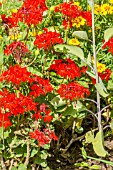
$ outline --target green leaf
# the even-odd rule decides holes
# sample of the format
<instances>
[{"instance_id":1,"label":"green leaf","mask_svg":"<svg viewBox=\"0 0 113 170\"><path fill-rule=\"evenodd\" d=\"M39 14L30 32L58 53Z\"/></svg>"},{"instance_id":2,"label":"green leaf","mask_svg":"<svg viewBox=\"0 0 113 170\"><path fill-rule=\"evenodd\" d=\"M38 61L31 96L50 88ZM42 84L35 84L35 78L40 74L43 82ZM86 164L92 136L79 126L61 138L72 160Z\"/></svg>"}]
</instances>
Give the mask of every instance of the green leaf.
<instances>
[{"instance_id":1,"label":"green leaf","mask_svg":"<svg viewBox=\"0 0 113 170\"><path fill-rule=\"evenodd\" d=\"M59 45L55 45L54 48L56 52L60 52L59 51L61 52L62 50L62 53L65 48L69 51L66 52L74 55L80 58L80 59L84 59L84 54L82 49L76 46L67 45L63 44L57 44Z\"/></svg>"},{"instance_id":2,"label":"green leaf","mask_svg":"<svg viewBox=\"0 0 113 170\"><path fill-rule=\"evenodd\" d=\"M110 40L109 39L113 36L113 28L109 28L105 30L104 33L104 38L106 42Z\"/></svg>"},{"instance_id":3,"label":"green leaf","mask_svg":"<svg viewBox=\"0 0 113 170\"><path fill-rule=\"evenodd\" d=\"M81 39L88 40L88 36L86 31L74 31L72 35L74 37L80 38Z\"/></svg>"},{"instance_id":4,"label":"green leaf","mask_svg":"<svg viewBox=\"0 0 113 170\"><path fill-rule=\"evenodd\" d=\"M63 99L59 96L54 97L51 101L51 103L54 107L58 107L66 105L66 100Z\"/></svg>"},{"instance_id":5,"label":"green leaf","mask_svg":"<svg viewBox=\"0 0 113 170\"><path fill-rule=\"evenodd\" d=\"M34 161L35 164L40 164L44 162L45 160L42 159L38 156L37 156Z\"/></svg>"},{"instance_id":6,"label":"green leaf","mask_svg":"<svg viewBox=\"0 0 113 170\"><path fill-rule=\"evenodd\" d=\"M13 166L11 170L19 170L17 168Z\"/></svg>"},{"instance_id":7,"label":"green leaf","mask_svg":"<svg viewBox=\"0 0 113 170\"><path fill-rule=\"evenodd\" d=\"M91 169L96 170L100 170L101 167L98 165L93 165L88 167Z\"/></svg>"},{"instance_id":8,"label":"green leaf","mask_svg":"<svg viewBox=\"0 0 113 170\"><path fill-rule=\"evenodd\" d=\"M75 163L74 165L77 167L89 167L89 164L86 162L82 162L80 163Z\"/></svg>"},{"instance_id":9,"label":"green leaf","mask_svg":"<svg viewBox=\"0 0 113 170\"><path fill-rule=\"evenodd\" d=\"M0 150L4 150L5 148L3 144L0 144Z\"/></svg>"},{"instance_id":10,"label":"green leaf","mask_svg":"<svg viewBox=\"0 0 113 170\"><path fill-rule=\"evenodd\" d=\"M38 150L38 149L33 148L33 151L32 149L30 157L33 157L37 154Z\"/></svg>"},{"instance_id":11,"label":"green leaf","mask_svg":"<svg viewBox=\"0 0 113 170\"><path fill-rule=\"evenodd\" d=\"M47 167L47 162L46 161L40 164L42 167Z\"/></svg>"},{"instance_id":12,"label":"green leaf","mask_svg":"<svg viewBox=\"0 0 113 170\"><path fill-rule=\"evenodd\" d=\"M105 89L103 89L101 84L99 83L98 82L95 86L101 96L106 97L110 95L103 90Z\"/></svg>"},{"instance_id":13,"label":"green leaf","mask_svg":"<svg viewBox=\"0 0 113 170\"><path fill-rule=\"evenodd\" d=\"M27 168L25 164L20 164L18 168L18 170L27 170Z\"/></svg>"},{"instance_id":14,"label":"green leaf","mask_svg":"<svg viewBox=\"0 0 113 170\"><path fill-rule=\"evenodd\" d=\"M64 110L63 116L71 115L72 116L77 117L76 113L77 113L75 109L73 109L73 106L68 107L65 111Z\"/></svg>"},{"instance_id":15,"label":"green leaf","mask_svg":"<svg viewBox=\"0 0 113 170\"><path fill-rule=\"evenodd\" d=\"M113 90L113 81L111 80L108 81L107 89L109 90Z\"/></svg>"},{"instance_id":16,"label":"green leaf","mask_svg":"<svg viewBox=\"0 0 113 170\"><path fill-rule=\"evenodd\" d=\"M86 133L85 138L85 143L92 143L94 140L94 133L90 131Z\"/></svg>"},{"instance_id":17,"label":"green leaf","mask_svg":"<svg viewBox=\"0 0 113 170\"><path fill-rule=\"evenodd\" d=\"M102 133L100 130L96 135L95 139L92 141L93 147L94 150L97 155L101 157L105 157L107 155L107 151L105 151L103 144L103 138Z\"/></svg>"}]
</instances>

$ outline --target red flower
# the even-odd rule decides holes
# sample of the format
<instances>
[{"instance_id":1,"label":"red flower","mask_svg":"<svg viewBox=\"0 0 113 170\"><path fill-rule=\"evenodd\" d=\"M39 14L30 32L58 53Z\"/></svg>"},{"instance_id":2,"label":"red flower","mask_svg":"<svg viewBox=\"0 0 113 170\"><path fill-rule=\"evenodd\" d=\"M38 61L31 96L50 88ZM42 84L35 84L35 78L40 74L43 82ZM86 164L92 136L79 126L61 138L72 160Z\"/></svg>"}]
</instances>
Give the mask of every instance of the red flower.
<instances>
[{"instance_id":1,"label":"red flower","mask_svg":"<svg viewBox=\"0 0 113 170\"><path fill-rule=\"evenodd\" d=\"M70 2L66 3L68 2L63 2L65 3L59 4L59 5L55 7L55 12L61 12L63 15L69 17L67 18L71 17L69 18L74 18L78 17L81 13L81 9L76 5L73 4L75 3Z\"/></svg>"},{"instance_id":2,"label":"red flower","mask_svg":"<svg viewBox=\"0 0 113 170\"><path fill-rule=\"evenodd\" d=\"M86 18L87 24L87 25L91 27L92 25L92 15L90 11L82 11L81 17L82 16L85 20Z\"/></svg>"},{"instance_id":3,"label":"red flower","mask_svg":"<svg viewBox=\"0 0 113 170\"><path fill-rule=\"evenodd\" d=\"M3 125L6 129L7 127L12 125L9 118L13 115L16 116L19 114L23 114L27 112L32 111L37 112L37 103L33 102L32 98L25 96L20 93L18 98L15 93L9 93L5 88L4 91L0 91L0 117L1 121L0 122L0 126L2 126Z\"/></svg>"},{"instance_id":4,"label":"red flower","mask_svg":"<svg viewBox=\"0 0 113 170\"><path fill-rule=\"evenodd\" d=\"M33 75L33 76L30 80L29 82L31 83L31 89L30 96L34 96L35 98L40 96L41 94L45 96L47 93L52 91L53 89L51 84L50 83L48 79L44 79L36 75Z\"/></svg>"},{"instance_id":5,"label":"red flower","mask_svg":"<svg viewBox=\"0 0 113 170\"><path fill-rule=\"evenodd\" d=\"M41 23L42 19L43 19L43 15L44 11L45 11L49 8L46 7L45 0L37 0L39 1L35 0L25 0L22 7L18 10L18 17L21 19L19 20L24 22L28 25L34 24L35 25Z\"/></svg>"},{"instance_id":6,"label":"red flower","mask_svg":"<svg viewBox=\"0 0 113 170\"><path fill-rule=\"evenodd\" d=\"M8 44L5 50L4 49L4 54L7 55L8 55L12 54L17 61L18 59L19 63L21 61L21 57L25 57L27 53L31 53L30 52L27 48L25 44L23 42L17 41L18 42L14 42L9 45Z\"/></svg>"},{"instance_id":7,"label":"red flower","mask_svg":"<svg viewBox=\"0 0 113 170\"><path fill-rule=\"evenodd\" d=\"M37 140L38 142L38 146L44 146L46 144L50 143L52 139L54 140L58 140L58 138L55 134L54 131L49 130L51 129L44 129L44 132L42 132L38 129L37 128L34 132L30 132L30 137Z\"/></svg>"},{"instance_id":8,"label":"red flower","mask_svg":"<svg viewBox=\"0 0 113 170\"><path fill-rule=\"evenodd\" d=\"M61 84L59 89L57 90L58 94L60 94L61 97L66 99L70 99L71 101L75 99L84 98L85 94L90 95L90 93L89 89L82 86L78 83L76 82L70 82L72 83L65 84Z\"/></svg>"},{"instance_id":9,"label":"red flower","mask_svg":"<svg viewBox=\"0 0 113 170\"><path fill-rule=\"evenodd\" d=\"M10 28L17 26L18 21L18 17L17 13L12 13L12 15L7 17L6 18L6 14L2 14L1 16L3 25L4 24L7 24L9 27Z\"/></svg>"},{"instance_id":10,"label":"red flower","mask_svg":"<svg viewBox=\"0 0 113 170\"><path fill-rule=\"evenodd\" d=\"M8 115L5 115L0 113L0 127L4 127L6 129L10 126L12 126L12 124L9 118L8 119Z\"/></svg>"},{"instance_id":11,"label":"red flower","mask_svg":"<svg viewBox=\"0 0 113 170\"><path fill-rule=\"evenodd\" d=\"M47 136L42 132L38 129L37 128L34 132L30 132L30 137L36 139L38 142L38 146L42 146L46 144L50 143L50 138Z\"/></svg>"},{"instance_id":12,"label":"red flower","mask_svg":"<svg viewBox=\"0 0 113 170\"><path fill-rule=\"evenodd\" d=\"M26 67L23 67L23 69L20 65L16 65L13 67L14 66L10 66L8 70L3 72L0 78L0 81L7 81L8 83L12 82L11 83L18 86L22 83L20 82L25 82L23 83L30 81L31 78L30 77L31 73L27 71Z\"/></svg>"},{"instance_id":13,"label":"red flower","mask_svg":"<svg viewBox=\"0 0 113 170\"><path fill-rule=\"evenodd\" d=\"M108 48L108 52L111 52L113 56L113 37L109 39L110 40L103 44L105 45L102 46L102 50L103 49L107 47Z\"/></svg>"},{"instance_id":14,"label":"red flower","mask_svg":"<svg viewBox=\"0 0 113 170\"><path fill-rule=\"evenodd\" d=\"M76 65L74 61L68 58L69 59L64 60L60 59L61 60L54 60L53 63L55 63L51 65L49 69L49 71L54 71L59 75L62 77L67 78L73 79L77 77L80 78L81 74L81 73L85 73L87 69L86 67L82 67L82 70L80 70L80 68Z\"/></svg>"},{"instance_id":15,"label":"red flower","mask_svg":"<svg viewBox=\"0 0 113 170\"><path fill-rule=\"evenodd\" d=\"M46 122L50 123L53 118L53 116L49 115L45 115L44 120L44 122Z\"/></svg>"},{"instance_id":16,"label":"red flower","mask_svg":"<svg viewBox=\"0 0 113 170\"><path fill-rule=\"evenodd\" d=\"M44 104L44 103L40 105L40 109L37 113L33 115L33 118L37 119L35 120L42 119L44 120L44 122L50 123L53 118L54 117L50 115L51 111L49 108L49 106Z\"/></svg>"},{"instance_id":17,"label":"red flower","mask_svg":"<svg viewBox=\"0 0 113 170\"><path fill-rule=\"evenodd\" d=\"M62 44L63 43L63 39L61 38L59 33L55 32L49 31L46 29L44 29L44 33L41 34L36 36L36 40L34 41L34 45L36 45L39 49L44 48L44 50L46 50L51 49L53 45L58 44Z\"/></svg>"},{"instance_id":18,"label":"red flower","mask_svg":"<svg viewBox=\"0 0 113 170\"><path fill-rule=\"evenodd\" d=\"M111 70L109 68L107 69L103 72L102 73L98 73L98 74L101 79L106 81L107 83L110 78L111 74ZM95 85L96 83L96 79L92 78L91 79L93 84Z\"/></svg>"}]
</instances>

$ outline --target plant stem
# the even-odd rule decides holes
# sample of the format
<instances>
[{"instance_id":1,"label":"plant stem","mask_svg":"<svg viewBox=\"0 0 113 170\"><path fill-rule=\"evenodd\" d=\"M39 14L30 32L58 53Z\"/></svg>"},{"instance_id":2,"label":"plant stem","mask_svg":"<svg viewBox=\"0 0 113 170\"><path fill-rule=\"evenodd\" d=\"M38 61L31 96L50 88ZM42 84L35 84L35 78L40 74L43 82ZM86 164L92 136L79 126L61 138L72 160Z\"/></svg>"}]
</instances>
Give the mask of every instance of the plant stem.
<instances>
[{"instance_id":1,"label":"plant stem","mask_svg":"<svg viewBox=\"0 0 113 170\"><path fill-rule=\"evenodd\" d=\"M96 52L95 37L95 33L94 18L94 0L92 0L92 30L93 44L93 49L94 63L94 67L96 78L96 84L99 83L99 79L97 67L97 61ZM100 95L98 89L97 92L97 106L98 120L98 126L100 132L102 129L101 119L100 104Z\"/></svg>"}]
</instances>

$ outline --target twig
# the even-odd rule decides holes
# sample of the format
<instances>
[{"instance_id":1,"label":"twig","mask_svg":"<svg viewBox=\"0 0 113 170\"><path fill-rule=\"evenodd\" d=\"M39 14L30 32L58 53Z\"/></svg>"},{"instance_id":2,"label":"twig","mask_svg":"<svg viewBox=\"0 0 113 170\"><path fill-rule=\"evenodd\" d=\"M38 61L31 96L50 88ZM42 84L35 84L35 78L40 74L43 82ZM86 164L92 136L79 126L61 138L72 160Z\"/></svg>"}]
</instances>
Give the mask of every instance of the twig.
<instances>
[{"instance_id":1,"label":"twig","mask_svg":"<svg viewBox=\"0 0 113 170\"><path fill-rule=\"evenodd\" d=\"M30 156L30 139L28 139L27 142L27 154L25 162L26 166L28 165Z\"/></svg>"},{"instance_id":2,"label":"twig","mask_svg":"<svg viewBox=\"0 0 113 170\"><path fill-rule=\"evenodd\" d=\"M56 150L59 150L60 146L60 140L62 135L60 134L58 139L57 142Z\"/></svg>"},{"instance_id":3,"label":"twig","mask_svg":"<svg viewBox=\"0 0 113 170\"><path fill-rule=\"evenodd\" d=\"M0 159L2 170L6 170L6 167L2 156L1 154Z\"/></svg>"},{"instance_id":4,"label":"twig","mask_svg":"<svg viewBox=\"0 0 113 170\"><path fill-rule=\"evenodd\" d=\"M10 164L9 170L12 170L12 166L13 166L14 159L11 160L11 166Z\"/></svg>"}]
</instances>

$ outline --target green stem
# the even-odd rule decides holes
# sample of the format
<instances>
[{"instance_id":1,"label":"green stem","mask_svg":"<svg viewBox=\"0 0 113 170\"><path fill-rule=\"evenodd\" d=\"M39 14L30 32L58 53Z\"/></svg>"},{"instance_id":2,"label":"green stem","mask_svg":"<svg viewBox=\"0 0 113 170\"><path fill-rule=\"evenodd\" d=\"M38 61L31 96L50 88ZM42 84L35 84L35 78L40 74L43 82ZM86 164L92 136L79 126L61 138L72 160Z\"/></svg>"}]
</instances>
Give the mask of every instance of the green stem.
<instances>
[{"instance_id":1,"label":"green stem","mask_svg":"<svg viewBox=\"0 0 113 170\"><path fill-rule=\"evenodd\" d=\"M94 0L92 0L92 30L93 44L93 49L94 63L94 67L96 78L96 84L99 83L99 79L97 67L97 59L96 52L95 37L95 32L94 17ZM101 119L100 104L100 95L98 89L97 92L97 106L98 120L98 126L100 132L102 130Z\"/></svg>"}]
</instances>

